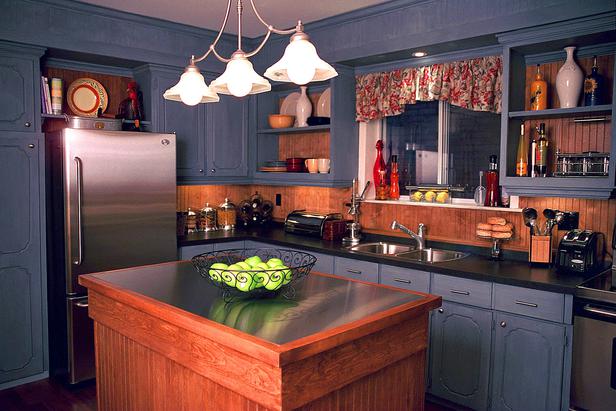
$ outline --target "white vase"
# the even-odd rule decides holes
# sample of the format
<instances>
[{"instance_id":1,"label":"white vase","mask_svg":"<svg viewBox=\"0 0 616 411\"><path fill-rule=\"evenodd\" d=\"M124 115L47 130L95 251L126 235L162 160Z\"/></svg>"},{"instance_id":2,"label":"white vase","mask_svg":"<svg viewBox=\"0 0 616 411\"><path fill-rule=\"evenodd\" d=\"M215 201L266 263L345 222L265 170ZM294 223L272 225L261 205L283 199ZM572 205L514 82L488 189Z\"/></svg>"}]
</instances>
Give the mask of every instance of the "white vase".
<instances>
[{"instance_id":1,"label":"white vase","mask_svg":"<svg viewBox=\"0 0 616 411\"><path fill-rule=\"evenodd\" d=\"M575 47L564 47L568 57L562 67L560 68L556 77L556 86L561 108L568 108L577 106L582 89L583 75L581 68L575 63L573 55Z\"/></svg>"},{"instance_id":2,"label":"white vase","mask_svg":"<svg viewBox=\"0 0 616 411\"><path fill-rule=\"evenodd\" d=\"M301 94L297 102L296 107L296 117L297 127L308 127L307 118L311 116L312 112L312 104L307 94L307 86L300 86Z\"/></svg>"}]
</instances>

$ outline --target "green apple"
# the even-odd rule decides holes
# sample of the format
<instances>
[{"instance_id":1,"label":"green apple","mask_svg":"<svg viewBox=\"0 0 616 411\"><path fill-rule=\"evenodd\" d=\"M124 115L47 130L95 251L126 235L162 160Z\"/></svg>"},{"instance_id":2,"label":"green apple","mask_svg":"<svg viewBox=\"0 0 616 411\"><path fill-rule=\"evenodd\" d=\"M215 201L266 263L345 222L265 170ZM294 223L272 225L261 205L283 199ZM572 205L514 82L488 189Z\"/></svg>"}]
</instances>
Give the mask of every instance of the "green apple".
<instances>
[{"instance_id":1,"label":"green apple","mask_svg":"<svg viewBox=\"0 0 616 411\"><path fill-rule=\"evenodd\" d=\"M252 269L253 278L255 282L255 288L262 288L269 278L269 276L265 270L270 270L266 263L261 262L254 267Z\"/></svg>"},{"instance_id":2,"label":"green apple","mask_svg":"<svg viewBox=\"0 0 616 411\"><path fill-rule=\"evenodd\" d=\"M247 258L244 261L252 267L256 266L257 264L262 262L261 258L260 257L255 255Z\"/></svg>"},{"instance_id":3,"label":"green apple","mask_svg":"<svg viewBox=\"0 0 616 411\"><path fill-rule=\"evenodd\" d=\"M289 283L292 279L293 277L292 270L291 270L286 266L282 265L282 266L277 267L277 269L283 269L283 280L282 284L285 285Z\"/></svg>"},{"instance_id":4,"label":"green apple","mask_svg":"<svg viewBox=\"0 0 616 411\"><path fill-rule=\"evenodd\" d=\"M236 264L231 264L233 265L228 266L227 270L221 273L222 278L225 283L226 284L231 287L236 287L237 279L238 272L242 270L240 266Z\"/></svg>"},{"instance_id":5,"label":"green apple","mask_svg":"<svg viewBox=\"0 0 616 411\"><path fill-rule=\"evenodd\" d=\"M228 268L228 265L223 263L215 263L210 266L210 269L208 273L211 279L218 282L222 281L221 273Z\"/></svg>"},{"instance_id":6,"label":"green apple","mask_svg":"<svg viewBox=\"0 0 616 411\"><path fill-rule=\"evenodd\" d=\"M250 270L251 268L251 266L247 263L243 261L239 261L241 262L237 262L236 265L240 266L243 270Z\"/></svg>"},{"instance_id":7,"label":"green apple","mask_svg":"<svg viewBox=\"0 0 616 411\"><path fill-rule=\"evenodd\" d=\"M283 262L281 259L277 258L271 258L267 261L267 265L271 268L273 268L277 266L281 266L285 264Z\"/></svg>"},{"instance_id":8,"label":"green apple","mask_svg":"<svg viewBox=\"0 0 616 411\"><path fill-rule=\"evenodd\" d=\"M252 273L248 271L239 271L236 275L236 282L235 286L239 291L247 292L255 288L256 286Z\"/></svg>"},{"instance_id":9,"label":"green apple","mask_svg":"<svg viewBox=\"0 0 616 411\"><path fill-rule=\"evenodd\" d=\"M269 271L269 280L265 283L265 287L267 290L274 291L278 289L282 286L284 278L284 270L278 270L278 267L276 267L269 270L276 270L278 271Z\"/></svg>"}]
</instances>

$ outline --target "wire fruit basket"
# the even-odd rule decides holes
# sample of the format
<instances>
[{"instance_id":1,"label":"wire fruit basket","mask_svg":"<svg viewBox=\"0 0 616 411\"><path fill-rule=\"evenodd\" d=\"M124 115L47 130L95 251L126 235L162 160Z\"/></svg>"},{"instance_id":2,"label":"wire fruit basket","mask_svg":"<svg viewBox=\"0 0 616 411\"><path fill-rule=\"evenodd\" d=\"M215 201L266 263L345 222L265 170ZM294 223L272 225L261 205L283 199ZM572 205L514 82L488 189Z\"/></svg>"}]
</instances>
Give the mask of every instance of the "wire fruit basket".
<instances>
[{"instance_id":1,"label":"wire fruit basket","mask_svg":"<svg viewBox=\"0 0 616 411\"><path fill-rule=\"evenodd\" d=\"M315 256L308 253L288 249L266 248L256 248L252 249L235 249L210 252L198 255L192 258L192 263L200 274L221 290L225 300L229 301L235 298L264 298L273 297L280 294L287 298L292 298L295 294L295 288L310 272L317 260Z\"/></svg>"}]
</instances>

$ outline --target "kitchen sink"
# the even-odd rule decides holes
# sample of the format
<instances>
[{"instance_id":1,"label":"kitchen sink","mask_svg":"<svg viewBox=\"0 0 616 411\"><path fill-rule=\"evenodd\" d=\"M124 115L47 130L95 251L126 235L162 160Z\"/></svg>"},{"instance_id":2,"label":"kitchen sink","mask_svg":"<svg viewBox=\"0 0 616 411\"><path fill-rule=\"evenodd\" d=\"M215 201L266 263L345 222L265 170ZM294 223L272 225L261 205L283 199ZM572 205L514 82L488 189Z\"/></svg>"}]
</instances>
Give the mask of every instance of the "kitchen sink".
<instances>
[{"instance_id":1,"label":"kitchen sink","mask_svg":"<svg viewBox=\"0 0 616 411\"><path fill-rule=\"evenodd\" d=\"M407 253L416 249L413 246L381 242L371 243L361 244L349 247L349 250L357 252L364 253L380 255L395 256L399 254Z\"/></svg>"},{"instance_id":2,"label":"kitchen sink","mask_svg":"<svg viewBox=\"0 0 616 411\"><path fill-rule=\"evenodd\" d=\"M398 254L395 256L407 260L430 263L434 263L458 260L466 257L470 254L461 252L431 248L427 248L422 250L417 250Z\"/></svg>"}]
</instances>

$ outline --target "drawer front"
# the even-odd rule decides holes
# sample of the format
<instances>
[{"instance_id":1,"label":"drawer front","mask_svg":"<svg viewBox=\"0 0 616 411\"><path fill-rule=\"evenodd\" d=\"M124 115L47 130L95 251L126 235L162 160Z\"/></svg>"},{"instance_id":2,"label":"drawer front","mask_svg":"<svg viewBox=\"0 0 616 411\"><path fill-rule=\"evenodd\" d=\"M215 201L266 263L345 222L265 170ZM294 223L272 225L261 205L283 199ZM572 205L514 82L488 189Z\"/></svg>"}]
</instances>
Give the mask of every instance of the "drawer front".
<instances>
[{"instance_id":1,"label":"drawer front","mask_svg":"<svg viewBox=\"0 0 616 411\"><path fill-rule=\"evenodd\" d=\"M500 284L494 284L494 308L498 310L509 312L546 320L560 322L564 322L564 316L565 298L564 294L550 292Z\"/></svg>"},{"instance_id":2,"label":"drawer front","mask_svg":"<svg viewBox=\"0 0 616 411\"><path fill-rule=\"evenodd\" d=\"M313 272L314 271L326 274L334 274L334 256L320 253L316 253L311 251L304 251L315 256L317 260L313 268ZM297 251L303 251L302 249Z\"/></svg>"},{"instance_id":3,"label":"drawer front","mask_svg":"<svg viewBox=\"0 0 616 411\"><path fill-rule=\"evenodd\" d=\"M212 244L204 244L200 245L180 247L179 251L179 260L189 260L193 257L199 254L210 252L214 251L214 248Z\"/></svg>"},{"instance_id":4,"label":"drawer front","mask_svg":"<svg viewBox=\"0 0 616 411\"><path fill-rule=\"evenodd\" d=\"M475 306L487 308L491 308L492 296L492 283L438 274L433 274L433 280L431 294L440 295L445 300L452 301Z\"/></svg>"},{"instance_id":5,"label":"drawer front","mask_svg":"<svg viewBox=\"0 0 616 411\"><path fill-rule=\"evenodd\" d=\"M378 272L379 268L377 263L368 262L359 260L347 259L349 258L335 257L335 267L334 274L345 277L364 281L378 283Z\"/></svg>"},{"instance_id":6,"label":"drawer front","mask_svg":"<svg viewBox=\"0 0 616 411\"><path fill-rule=\"evenodd\" d=\"M430 273L423 271L380 264L380 280L381 284L402 288L408 290L429 293L430 277Z\"/></svg>"},{"instance_id":7,"label":"drawer front","mask_svg":"<svg viewBox=\"0 0 616 411\"><path fill-rule=\"evenodd\" d=\"M214 251L218 251L236 249L244 249L245 245L243 240L241 241L237 241L225 242L217 243L213 244L213 247Z\"/></svg>"}]
</instances>

